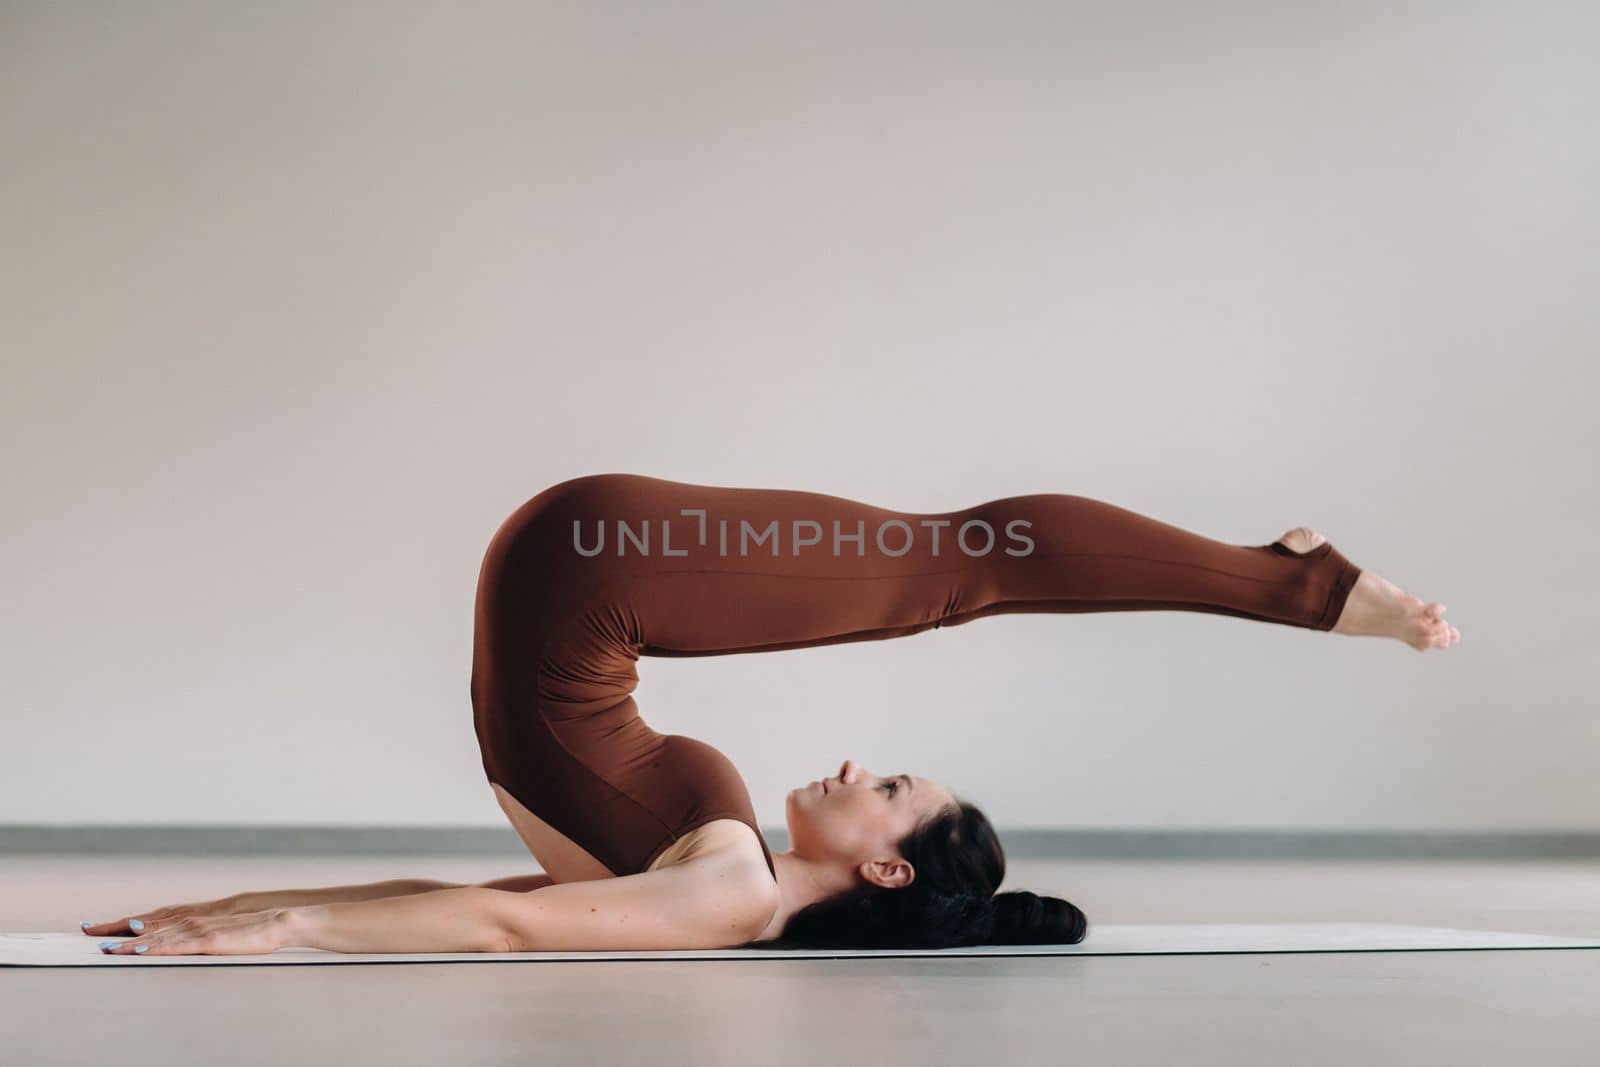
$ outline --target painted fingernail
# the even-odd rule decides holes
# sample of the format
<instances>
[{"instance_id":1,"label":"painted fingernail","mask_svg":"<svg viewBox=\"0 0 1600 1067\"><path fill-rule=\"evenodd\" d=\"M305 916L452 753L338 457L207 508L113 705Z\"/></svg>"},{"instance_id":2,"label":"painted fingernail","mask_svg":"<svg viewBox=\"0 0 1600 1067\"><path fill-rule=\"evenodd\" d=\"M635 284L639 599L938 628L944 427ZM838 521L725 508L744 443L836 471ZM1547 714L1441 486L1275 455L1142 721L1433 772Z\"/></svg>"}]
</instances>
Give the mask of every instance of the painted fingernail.
<instances>
[{"instance_id":1,"label":"painted fingernail","mask_svg":"<svg viewBox=\"0 0 1600 1067\"><path fill-rule=\"evenodd\" d=\"M150 946L147 944L138 946L133 950L137 953L142 953L147 952Z\"/></svg>"},{"instance_id":2,"label":"painted fingernail","mask_svg":"<svg viewBox=\"0 0 1600 1067\"><path fill-rule=\"evenodd\" d=\"M79 924L82 929L86 929L95 924L89 921L83 921Z\"/></svg>"},{"instance_id":3,"label":"painted fingernail","mask_svg":"<svg viewBox=\"0 0 1600 1067\"><path fill-rule=\"evenodd\" d=\"M115 946L118 942L106 941L99 942L99 948L102 950L106 950Z\"/></svg>"},{"instance_id":4,"label":"painted fingernail","mask_svg":"<svg viewBox=\"0 0 1600 1067\"><path fill-rule=\"evenodd\" d=\"M129 924L131 929L135 932L142 932L145 925L142 920L134 919L130 919Z\"/></svg>"}]
</instances>

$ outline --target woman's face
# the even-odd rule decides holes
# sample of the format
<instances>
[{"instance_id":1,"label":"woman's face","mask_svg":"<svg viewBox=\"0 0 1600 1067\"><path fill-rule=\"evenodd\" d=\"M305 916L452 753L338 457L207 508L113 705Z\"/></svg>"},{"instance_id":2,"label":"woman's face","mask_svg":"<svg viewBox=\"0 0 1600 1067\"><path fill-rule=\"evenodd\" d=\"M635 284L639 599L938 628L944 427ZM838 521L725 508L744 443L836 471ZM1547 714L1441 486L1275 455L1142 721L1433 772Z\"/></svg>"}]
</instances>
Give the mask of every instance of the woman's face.
<instances>
[{"instance_id":1,"label":"woman's face","mask_svg":"<svg viewBox=\"0 0 1600 1067\"><path fill-rule=\"evenodd\" d=\"M787 821L792 852L812 861L837 861L850 867L865 861L903 859L894 845L923 820L956 803L953 795L931 779L899 774L883 776L873 774L847 759L836 776L791 791L787 798Z\"/></svg>"}]
</instances>

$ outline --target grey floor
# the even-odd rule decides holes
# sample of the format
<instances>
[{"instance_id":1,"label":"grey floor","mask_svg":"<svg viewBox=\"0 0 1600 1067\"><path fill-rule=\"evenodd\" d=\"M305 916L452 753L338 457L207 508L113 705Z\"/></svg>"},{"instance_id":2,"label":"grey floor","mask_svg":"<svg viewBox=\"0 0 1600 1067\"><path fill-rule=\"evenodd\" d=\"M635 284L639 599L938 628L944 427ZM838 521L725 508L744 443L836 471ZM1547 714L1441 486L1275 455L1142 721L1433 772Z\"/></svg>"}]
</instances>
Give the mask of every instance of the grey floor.
<instances>
[{"instance_id":1,"label":"grey floor","mask_svg":"<svg viewBox=\"0 0 1600 1067\"><path fill-rule=\"evenodd\" d=\"M1272 955L577 963L83 969L0 968L0 1062L21 1065L139 1063L569 1064L1081 1063L1086 1064L1600 1064L1600 950ZM1005 886L1063 895L1104 923L1373 921L1600 936L1600 862L1013 861ZM514 857L366 856L356 857L64 855L0 854L0 929L76 931L79 920L111 918L164 904L260 889L340 884L412 876L467 882L526 871Z\"/></svg>"}]
</instances>

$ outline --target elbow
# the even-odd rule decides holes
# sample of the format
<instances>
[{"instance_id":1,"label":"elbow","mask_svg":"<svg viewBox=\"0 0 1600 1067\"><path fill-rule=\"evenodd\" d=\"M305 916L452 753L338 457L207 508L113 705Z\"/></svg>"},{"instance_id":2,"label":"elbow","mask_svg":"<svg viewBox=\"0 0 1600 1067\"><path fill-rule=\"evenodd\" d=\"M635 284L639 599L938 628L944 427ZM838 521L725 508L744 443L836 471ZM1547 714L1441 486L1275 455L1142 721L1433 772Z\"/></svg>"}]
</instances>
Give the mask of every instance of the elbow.
<instances>
[{"instance_id":1,"label":"elbow","mask_svg":"<svg viewBox=\"0 0 1600 1067\"><path fill-rule=\"evenodd\" d=\"M515 953L535 951L531 933L524 924L502 918L491 930L488 951L495 953Z\"/></svg>"},{"instance_id":2,"label":"elbow","mask_svg":"<svg viewBox=\"0 0 1600 1067\"><path fill-rule=\"evenodd\" d=\"M488 953L501 954L532 951L526 942L513 927L505 924L498 924L491 927L480 951Z\"/></svg>"},{"instance_id":3,"label":"elbow","mask_svg":"<svg viewBox=\"0 0 1600 1067\"><path fill-rule=\"evenodd\" d=\"M524 928L527 916L519 914L517 904L526 897L520 892L474 887L483 902L477 914L482 934L478 951L499 954L531 951L529 933Z\"/></svg>"}]
</instances>

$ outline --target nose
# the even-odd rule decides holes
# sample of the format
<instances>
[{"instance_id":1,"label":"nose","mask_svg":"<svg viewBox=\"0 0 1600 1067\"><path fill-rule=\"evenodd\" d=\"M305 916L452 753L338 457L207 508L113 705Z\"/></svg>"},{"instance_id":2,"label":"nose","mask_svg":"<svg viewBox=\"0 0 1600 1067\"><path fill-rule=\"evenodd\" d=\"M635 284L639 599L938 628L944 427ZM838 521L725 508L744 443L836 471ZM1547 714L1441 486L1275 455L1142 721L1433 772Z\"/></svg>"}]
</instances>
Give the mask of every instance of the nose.
<instances>
[{"instance_id":1,"label":"nose","mask_svg":"<svg viewBox=\"0 0 1600 1067\"><path fill-rule=\"evenodd\" d=\"M854 781L856 773L860 769L858 764L851 760L846 759L841 767L839 777L841 783L849 783Z\"/></svg>"}]
</instances>

